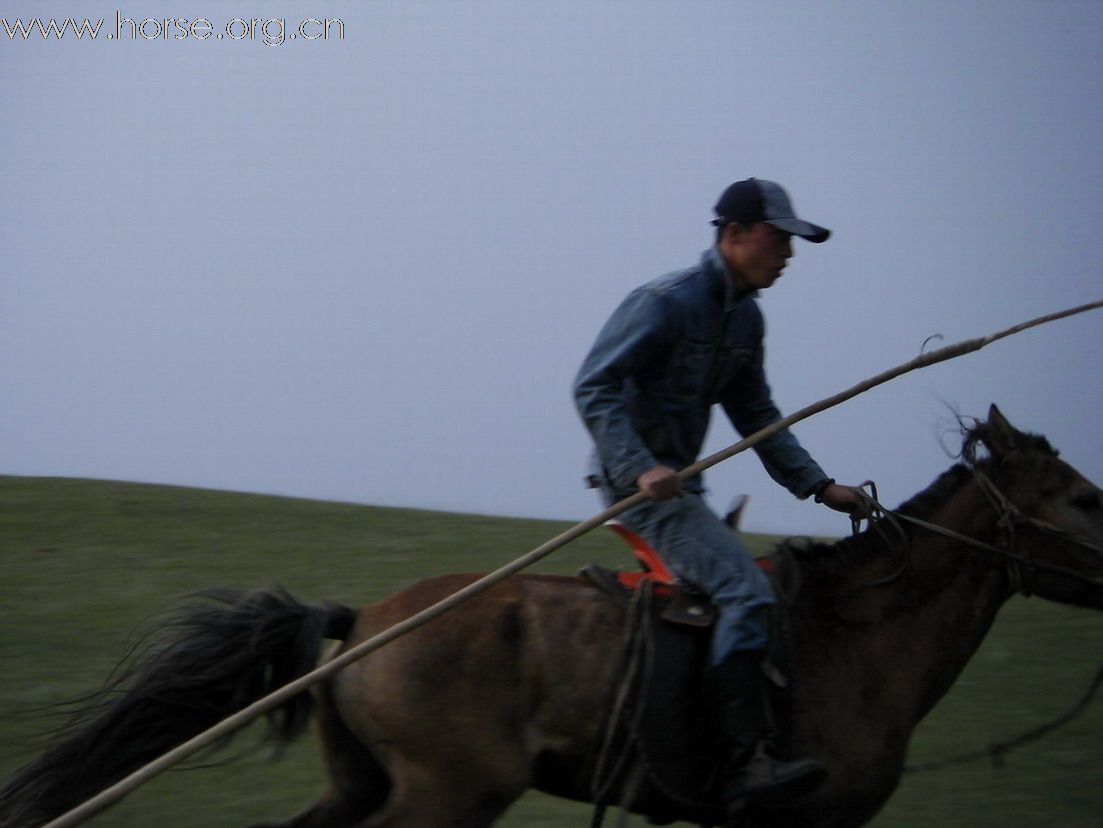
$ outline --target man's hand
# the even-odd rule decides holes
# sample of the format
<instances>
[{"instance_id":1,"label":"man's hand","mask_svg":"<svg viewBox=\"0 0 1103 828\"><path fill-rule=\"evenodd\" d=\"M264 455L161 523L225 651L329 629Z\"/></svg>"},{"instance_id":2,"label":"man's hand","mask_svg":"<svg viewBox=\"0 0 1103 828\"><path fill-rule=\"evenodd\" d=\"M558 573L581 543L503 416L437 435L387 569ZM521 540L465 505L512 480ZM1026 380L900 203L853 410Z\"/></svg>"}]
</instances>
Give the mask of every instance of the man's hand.
<instances>
[{"instance_id":1,"label":"man's hand","mask_svg":"<svg viewBox=\"0 0 1103 828\"><path fill-rule=\"evenodd\" d=\"M832 482L827 485L817 496L817 500L837 511L850 514L853 519L865 519L869 518L871 503L860 488L842 485Z\"/></svg>"},{"instance_id":2,"label":"man's hand","mask_svg":"<svg viewBox=\"0 0 1103 828\"><path fill-rule=\"evenodd\" d=\"M637 485L641 491L653 500L659 501L681 496L682 492L681 482L675 470L663 465L657 465L640 475L637 481Z\"/></svg>"}]
</instances>

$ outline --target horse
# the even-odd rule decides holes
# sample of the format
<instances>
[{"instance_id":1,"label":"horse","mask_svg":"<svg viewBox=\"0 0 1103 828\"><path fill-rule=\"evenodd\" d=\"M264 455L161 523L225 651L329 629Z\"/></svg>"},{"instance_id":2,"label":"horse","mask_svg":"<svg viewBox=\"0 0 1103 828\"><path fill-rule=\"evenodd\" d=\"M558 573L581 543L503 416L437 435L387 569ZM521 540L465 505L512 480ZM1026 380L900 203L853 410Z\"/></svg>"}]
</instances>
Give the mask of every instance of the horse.
<instances>
[{"instance_id":1,"label":"horse","mask_svg":"<svg viewBox=\"0 0 1103 828\"><path fill-rule=\"evenodd\" d=\"M796 755L817 757L829 770L824 783L799 799L746 808L739 824L751 828L849 828L867 823L887 801L901 778L907 746L915 726L948 690L984 638L1002 605L1017 592L1103 610L1103 508L1100 489L1060 458L1045 438L1019 431L992 405L987 418L965 430L961 459L931 485L863 532L831 544L784 542L769 558L798 587L780 597L788 615L791 692L788 731ZM330 779L317 801L276 828L489 826L529 787L588 802L625 632L626 609L583 578L520 574L496 585L444 616L375 651L270 714L271 738L284 743L298 736L313 713ZM114 688L51 748L13 775L0 793L0 826L30 828L54 818L164 752L310 669L321 658L327 637L346 650L474 581L474 574L433 577L366 608L303 604L280 590L217 591L167 624L169 634L122 674ZM674 807L664 818L698 821L699 813ZM627 805L646 814L643 794Z\"/></svg>"}]
</instances>

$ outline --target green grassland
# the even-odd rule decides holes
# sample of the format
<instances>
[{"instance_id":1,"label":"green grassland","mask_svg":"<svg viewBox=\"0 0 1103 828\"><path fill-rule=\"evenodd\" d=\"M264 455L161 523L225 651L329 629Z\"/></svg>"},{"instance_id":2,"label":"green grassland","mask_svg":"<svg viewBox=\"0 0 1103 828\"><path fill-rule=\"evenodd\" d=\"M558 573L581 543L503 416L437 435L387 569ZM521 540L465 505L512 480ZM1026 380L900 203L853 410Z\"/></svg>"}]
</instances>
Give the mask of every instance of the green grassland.
<instances>
[{"instance_id":1,"label":"green grassland","mask_svg":"<svg viewBox=\"0 0 1103 828\"><path fill-rule=\"evenodd\" d=\"M188 591L216 586L264 587L280 584L307 601L334 600L354 605L369 603L430 574L492 570L565 529L564 523L426 512L159 486L66 479L0 477L0 776L5 776L33 754L37 736L52 723L42 718L41 708L79 697L99 687L145 620ZM1103 655L1103 615L1017 598L1007 606L986 643L957 685L917 732L909 759L918 764L1009 737L1059 714L1085 691ZM1057 733L1012 753L1000 769L984 761L946 770L910 774L874 826L903 828L1061 825L1065 828L1095 828L1103 823L1103 704L1097 703ZM170 771L87 824L94 826L148 826L213 828L286 818L311 800L321 787L323 772L311 738L305 737L274 764L256 753L224 766ZM540 572L571 573L590 561L612 566L628 565L627 551L612 534L600 531L584 537L535 567ZM505 816L502 825L535 828L587 824L589 808L530 793ZM770 546L770 538L750 536L747 541L759 552Z\"/></svg>"}]
</instances>

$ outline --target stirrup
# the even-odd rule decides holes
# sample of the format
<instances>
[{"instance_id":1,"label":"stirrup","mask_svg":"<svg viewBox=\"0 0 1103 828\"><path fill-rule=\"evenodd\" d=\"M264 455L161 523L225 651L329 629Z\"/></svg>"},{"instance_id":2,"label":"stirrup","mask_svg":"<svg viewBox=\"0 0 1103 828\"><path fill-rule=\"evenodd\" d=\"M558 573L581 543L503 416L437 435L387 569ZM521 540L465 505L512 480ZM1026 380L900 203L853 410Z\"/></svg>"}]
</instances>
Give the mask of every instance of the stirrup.
<instances>
[{"instance_id":1,"label":"stirrup","mask_svg":"<svg viewBox=\"0 0 1103 828\"><path fill-rule=\"evenodd\" d=\"M752 800L757 804L768 807L782 805L793 799L809 793L823 782L827 774L826 767L814 759L780 760L769 753L767 742L763 740L758 743L753 754L741 768L736 771L724 791L725 803L729 810L740 810L745 800Z\"/></svg>"}]
</instances>

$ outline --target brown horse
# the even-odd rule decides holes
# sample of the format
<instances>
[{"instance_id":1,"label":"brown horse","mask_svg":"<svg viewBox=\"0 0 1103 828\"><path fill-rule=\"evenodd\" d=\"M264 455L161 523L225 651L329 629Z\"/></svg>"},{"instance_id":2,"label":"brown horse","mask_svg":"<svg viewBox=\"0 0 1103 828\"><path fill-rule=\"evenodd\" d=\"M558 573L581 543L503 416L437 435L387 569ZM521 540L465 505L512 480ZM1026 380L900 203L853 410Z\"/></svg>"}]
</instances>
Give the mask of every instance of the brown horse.
<instances>
[{"instance_id":1,"label":"brown horse","mask_svg":"<svg viewBox=\"0 0 1103 828\"><path fill-rule=\"evenodd\" d=\"M830 770L826 782L801 800L746 814L746 825L839 828L865 824L883 805L899 782L912 730L953 683L988 631L1000 607L1017 590L1072 604L1103 609L1103 509L1100 490L1059 458L1043 438L1016 431L993 406L988 420L967 432L961 462L897 511L900 532L870 531L826 547L786 544L773 554L778 570L799 576L799 589L788 596L794 689L791 737L795 752L820 759ZM331 782L319 801L281 828L487 826L529 787L587 801L623 638L625 610L585 580L550 576L515 576L445 616L354 663L313 694ZM119 686L72 734L15 775L0 794L0 825L28 828L56 816L160 753L311 667L324 637L343 639L346 649L471 582L473 575L433 578L359 612L338 606L308 607L279 592L219 593L215 603L176 619L172 635L120 680ZM271 724L281 740L294 737L310 710L306 693L280 710ZM667 816L697 820L699 813L673 811Z\"/></svg>"}]
</instances>

